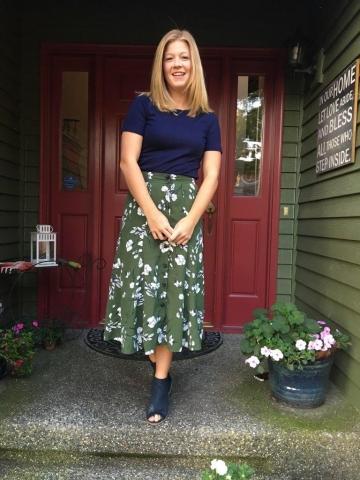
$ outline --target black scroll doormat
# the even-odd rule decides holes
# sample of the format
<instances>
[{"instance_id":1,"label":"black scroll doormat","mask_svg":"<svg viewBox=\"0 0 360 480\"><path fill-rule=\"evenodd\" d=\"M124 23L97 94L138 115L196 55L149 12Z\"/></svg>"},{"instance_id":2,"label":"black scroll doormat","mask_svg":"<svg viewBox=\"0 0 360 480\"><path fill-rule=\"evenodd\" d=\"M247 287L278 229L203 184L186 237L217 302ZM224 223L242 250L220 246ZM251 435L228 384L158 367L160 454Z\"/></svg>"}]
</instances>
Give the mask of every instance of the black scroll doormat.
<instances>
[{"instance_id":1,"label":"black scroll doormat","mask_svg":"<svg viewBox=\"0 0 360 480\"><path fill-rule=\"evenodd\" d=\"M125 359L134 360L146 360L147 358L143 352L137 352L131 355L122 353L120 343L116 341L103 341L103 329L94 328L89 330L85 338L85 343L91 348L100 353ZM174 352L173 356L173 360L183 360L205 355L217 349L222 344L223 340L221 335L219 332L209 331L205 331L202 341L202 349L198 351L191 351L187 348L183 348L182 352Z\"/></svg>"}]
</instances>

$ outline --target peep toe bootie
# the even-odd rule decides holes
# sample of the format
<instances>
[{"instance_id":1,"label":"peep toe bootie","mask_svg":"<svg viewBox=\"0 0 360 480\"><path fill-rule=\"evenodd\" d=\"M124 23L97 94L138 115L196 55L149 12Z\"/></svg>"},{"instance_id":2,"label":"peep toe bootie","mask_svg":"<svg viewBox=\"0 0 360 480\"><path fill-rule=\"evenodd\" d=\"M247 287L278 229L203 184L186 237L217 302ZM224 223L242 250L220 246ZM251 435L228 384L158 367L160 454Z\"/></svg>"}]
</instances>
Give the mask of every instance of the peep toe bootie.
<instances>
[{"instance_id":1,"label":"peep toe bootie","mask_svg":"<svg viewBox=\"0 0 360 480\"><path fill-rule=\"evenodd\" d=\"M166 417L168 413L169 407L169 398L171 393L172 385L172 379L169 374L168 377L164 379L160 379L154 376L152 380L151 392L151 396L150 403L147 410L146 416L148 423L153 424L157 424L162 422ZM160 415L160 420L156 421L150 421L149 418L155 415Z\"/></svg>"}]
</instances>

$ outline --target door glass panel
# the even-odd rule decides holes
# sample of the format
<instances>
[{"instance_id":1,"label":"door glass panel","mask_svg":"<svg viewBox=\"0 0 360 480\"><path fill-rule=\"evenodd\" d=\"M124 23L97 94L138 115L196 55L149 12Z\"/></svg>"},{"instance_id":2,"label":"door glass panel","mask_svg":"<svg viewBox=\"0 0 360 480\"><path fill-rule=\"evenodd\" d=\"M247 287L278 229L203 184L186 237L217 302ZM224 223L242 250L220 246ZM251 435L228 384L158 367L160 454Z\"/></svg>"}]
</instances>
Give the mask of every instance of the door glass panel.
<instances>
[{"instance_id":1,"label":"door glass panel","mask_svg":"<svg viewBox=\"0 0 360 480\"><path fill-rule=\"evenodd\" d=\"M88 177L88 72L63 72L62 79L62 90L61 123L62 128L61 137L62 179L62 190L71 191L82 191L87 189Z\"/></svg>"},{"instance_id":2,"label":"door glass panel","mask_svg":"<svg viewBox=\"0 0 360 480\"><path fill-rule=\"evenodd\" d=\"M264 77L260 76L239 76L238 80L236 114L236 144L234 186L234 195L241 196L255 196L259 195L262 165L262 146L264 107Z\"/></svg>"}]
</instances>

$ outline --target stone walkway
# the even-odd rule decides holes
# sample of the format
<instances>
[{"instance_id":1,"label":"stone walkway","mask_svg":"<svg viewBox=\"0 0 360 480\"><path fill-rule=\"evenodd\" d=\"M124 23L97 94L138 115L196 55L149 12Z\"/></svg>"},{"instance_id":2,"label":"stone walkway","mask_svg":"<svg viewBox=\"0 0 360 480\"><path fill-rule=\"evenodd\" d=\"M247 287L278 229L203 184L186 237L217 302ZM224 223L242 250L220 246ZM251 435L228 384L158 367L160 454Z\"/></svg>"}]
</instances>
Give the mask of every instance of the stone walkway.
<instances>
[{"instance_id":1,"label":"stone walkway","mask_svg":"<svg viewBox=\"0 0 360 480\"><path fill-rule=\"evenodd\" d=\"M154 479L200 479L200 470L209 466L212 458L246 461L256 469L256 479L289 480L358 480L360 467L360 414L348 404L335 386L331 385L326 403L321 407L310 410L294 409L281 404L271 398L268 383L254 380L239 350L240 335L225 335L222 346L210 354L191 359L173 362L172 371L174 382L170 413L165 422L154 427L145 421L145 410L149 397L151 369L147 362L120 359L95 352L84 343L86 331L68 331L66 341L53 352L38 350L32 377L21 379L6 377L0 381L0 478L5 480L100 479L107 480Z\"/></svg>"}]
</instances>

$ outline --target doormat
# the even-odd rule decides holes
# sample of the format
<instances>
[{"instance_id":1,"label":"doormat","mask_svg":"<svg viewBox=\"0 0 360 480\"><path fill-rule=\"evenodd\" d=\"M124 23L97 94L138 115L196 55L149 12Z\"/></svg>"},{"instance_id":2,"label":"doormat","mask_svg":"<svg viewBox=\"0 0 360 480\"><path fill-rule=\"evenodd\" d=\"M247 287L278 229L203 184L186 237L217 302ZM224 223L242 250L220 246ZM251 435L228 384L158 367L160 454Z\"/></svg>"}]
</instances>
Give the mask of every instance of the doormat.
<instances>
[{"instance_id":1,"label":"doormat","mask_svg":"<svg viewBox=\"0 0 360 480\"><path fill-rule=\"evenodd\" d=\"M112 341L104 341L103 336L104 329L100 329L94 328L89 330L84 340L87 345L94 350L100 353L125 359L132 360L147 360L147 356L142 351L131 354L123 354L121 351L121 346L119 342L111 340ZM174 352L173 356L173 360L183 360L205 355L217 349L224 341L220 332L209 331L205 331L202 341L202 349L198 351L191 351L184 347L181 352Z\"/></svg>"}]
</instances>

